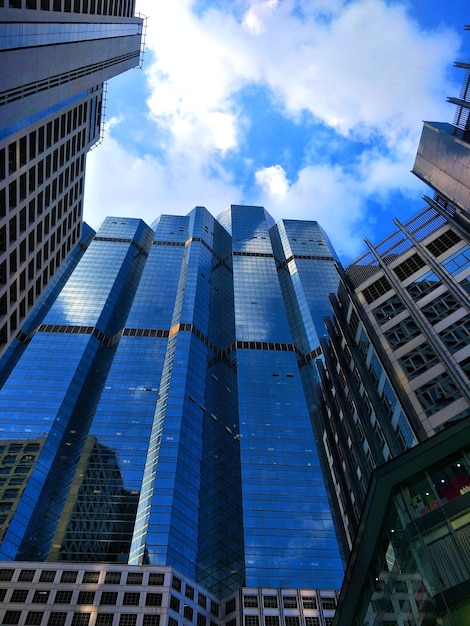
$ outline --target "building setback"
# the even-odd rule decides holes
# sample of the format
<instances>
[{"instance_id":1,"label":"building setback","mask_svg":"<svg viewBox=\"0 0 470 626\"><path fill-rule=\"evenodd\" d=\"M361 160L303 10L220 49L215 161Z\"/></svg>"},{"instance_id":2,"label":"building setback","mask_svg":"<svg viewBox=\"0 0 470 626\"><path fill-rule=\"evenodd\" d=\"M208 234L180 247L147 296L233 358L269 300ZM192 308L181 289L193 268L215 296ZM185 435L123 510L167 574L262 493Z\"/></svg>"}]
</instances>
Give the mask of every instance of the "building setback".
<instances>
[{"instance_id":1,"label":"building setback","mask_svg":"<svg viewBox=\"0 0 470 626\"><path fill-rule=\"evenodd\" d=\"M103 81L139 64L143 20L134 17L134 0L1 0L0 5L0 175L0 355L4 352L50 281L80 238L83 210L84 179L86 153L100 138L103 107Z\"/></svg>"},{"instance_id":2,"label":"building setback","mask_svg":"<svg viewBox=\"0 0 470 626\"><path fill-rule=\"evenodd\" d=\"M197 589L211 599L229 622L244 612L246 626L264 621L294 626L308 616L310 626L330 624L344 571L317 447L317 416L312 392L324 316L330 312L328 294L337 288L336 260L327 238L316 222L280 221L277 225L262 207L231 206L217 219L200 206L185 216L161 216L151 228L138 219L108 218L82 254L69 278L39 308L44 311L34 330L27 328L29 345L15 343L15 368L2 359L9 374L0 391L1 560L14 581L21 569L71 569L81 572L150 572L177 576L181 588ZM180 623L186 615L183 603L170 598L156 612ZM98 623L96 597L89 624ZM67 607L73 624L79 608Z\"/></svg>"}]
</instances>

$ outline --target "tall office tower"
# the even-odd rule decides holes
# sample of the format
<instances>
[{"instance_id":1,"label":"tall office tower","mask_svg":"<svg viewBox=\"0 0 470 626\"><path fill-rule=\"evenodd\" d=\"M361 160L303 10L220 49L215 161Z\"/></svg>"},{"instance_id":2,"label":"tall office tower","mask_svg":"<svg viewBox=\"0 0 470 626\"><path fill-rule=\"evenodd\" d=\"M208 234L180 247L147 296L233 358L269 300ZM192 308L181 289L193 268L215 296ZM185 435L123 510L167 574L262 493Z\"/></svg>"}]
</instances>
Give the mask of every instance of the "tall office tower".
<instances>
[{"instance_id":1,"label":"tall office tower","mask_svg":"<svg viewBox=\"0 0 470 626\"><path fill-rule=\"evenodd\" d=\"M316 222L281 221L277 226L262 207L231 206L217 220L200 206L185 216L160 216L151 229L138 219L108 218L90 244L62 289L44 305L46 313L17 362L0 391L0 534L1 624L37 620L52 625L176 626L189 621L199 626L219 620L232 626L290 626L331 624L344 571L317 448L316 412L311 391L324 317L330 310L327 294L337 288L336 262L327 238ZM25 603L17 607L18 589ZM35 606L41 592L44 606Z\"/></svg>"},{"instance_id":2,"label":"tall office tower","mask_svg":"<svg viewBox=\"0 0 470 626\"><path fill-rule=\"evenodd\" d=\"M425 195L428 206L405 224L395 220L396 231L376 246L367 241L369 250L343 272L337 296L332 299L334 318L328 323L330 341L323 345L326 367L320 365L322 381L324 441L333 487L337 495L338 516L343 519L345 551L352 546L372 469L440 431L446 424L470 415L470 253L470 146L468 142L469 76L468 70L460 99L448 99L457 104L456 125L425 123L413 171L432 186L435 192L433 199Z\"/></svg>"},{"instance_id":3,"label":"tall office tower","mask_svg":"<svg viewBox=\"0 0 470 626\"><path fill-rule=\"evenodd\" d=\"M115 75L139 64L143 20L133 17L134 0L0 0L0 329L0 355L4 352L50 280L80 238L86 152L99 140L103 105L103 82Z\"/></svg>"}]
</instances>

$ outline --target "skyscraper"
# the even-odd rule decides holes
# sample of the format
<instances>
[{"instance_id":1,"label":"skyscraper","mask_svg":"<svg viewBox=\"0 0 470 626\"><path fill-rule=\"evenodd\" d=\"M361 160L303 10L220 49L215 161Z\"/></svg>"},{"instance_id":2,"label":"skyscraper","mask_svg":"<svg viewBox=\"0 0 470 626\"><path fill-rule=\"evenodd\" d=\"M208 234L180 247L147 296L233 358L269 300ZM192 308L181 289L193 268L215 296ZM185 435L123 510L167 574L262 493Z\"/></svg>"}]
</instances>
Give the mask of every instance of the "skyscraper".
<instances>
[{"instance_id":1,"label":"skyscraper","mask_svg":"<svg viewBox=\"0 0 470 626\"><path fill-rule=\"evenodd\" d=\"M425 196L426 207L405 223L395 220L396 231L376 246L367 240L369 250L343 271L337 295L331 298L334 318L328 321L329 341L323 341L325 364L319 364L322 382L320 403L324 433L323 437L338 516L343 520L342 537L346 553L352 548L372 470L437 433L450 422L470 416L470 208L468 112L470 108L468 64L458 63L467 70L460 98L448 98L458 106L454 125L425 121L413 171L433 189L433 197Z\"/></svg>"},{"instance_id":2,"label":"skyscraper","mask_svg":"<svg viewBox=\"0 0 470 626\"><path fill-rule=\"evenodd\" d=\"M0 5L0 314L0 355L4 352L48 283L80 238L83 209L84 178L86 153L100 138L104 100L103 82L119 73L139 64L143 20L134 17L134 0L1 0Z\"/></svg>"},{"instance_id":3,"label":"skyscraper","mask_svg":"<svg viewBox=\"0 0 470 626\"><path fill-rule=\"evenodd\" d=\"M326 333L321 320L330 311L327 294L337 288L336 260L327 238L316 222L280 221L277 225L262 207L231 206L217 220L200 206L185 216L161 216L150 228L138 219L108 218L91 242L63 287L40 308L47 309L35 332L28 328L29 342L0 391L1 558L14 586L22 569L44 571L78 572L103 583L107 573L140 575L147 586L149 573L158 574L167 587L157 613L179 623L191 614L197 622L198 596L211 598L212 615L219 614L219 600L229 623L245 612L247 626L265 619L274 626L282 618L290 626L307 616L312 624L330 624L344 571L317 447L316 412L312 391L320 337ZM81 610L72 603L66 612L75 623ZM52 606L63 587L47 587ZM88 617L94 625L99 586ZM112 611L125 612L121 596ZM200 623L211 616L202 610Z\"/></svg>"}]
</instances>

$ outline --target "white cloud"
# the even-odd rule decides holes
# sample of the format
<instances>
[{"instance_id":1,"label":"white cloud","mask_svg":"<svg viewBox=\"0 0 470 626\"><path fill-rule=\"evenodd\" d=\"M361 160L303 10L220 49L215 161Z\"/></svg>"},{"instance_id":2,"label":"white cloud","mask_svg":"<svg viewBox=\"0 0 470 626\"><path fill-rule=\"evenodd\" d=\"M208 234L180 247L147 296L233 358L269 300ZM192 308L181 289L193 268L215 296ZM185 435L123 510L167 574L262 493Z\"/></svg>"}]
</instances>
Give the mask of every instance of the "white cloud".
<instances>
[{"instance_id":1,"label":"white cloud","mask_svg":"<svg viewBox=\"0 0 470 626\"><path fill-rule=\"evenodd\" d=\"M189 117L196 129L199 123L211 130L210 112L223 112L234 126L238 116L232 98L242 86L253 82L267 85L276 95L279 105L291 116L306 110L343 134L358 133L363 137L380 131L393 146L410 132L416 133L416 124L425 115L444 111L443 96L446 86L445 73L458 49L458 38L449 32L424 32L408 17L403 5L387 3L383 0L357 0L353 2L333 2L325 18L327 4L310 0L295 1L259 0L245 3L246 10L240 21L230 10L212 9L198 16L191 12L191 2L180 0L160 4L149 0L141 0L140 5L150 14L148 44L155 54L156 62L146 70L153 90L149 105L156 118L162 117L170 126Z\"/></svg>"},{"instance_id":2,"label":"white cloud","mask_svg":"<svg viewBox=\"0 0 470 626\"><path fill-rule=\"evenodd\" d=\"M210 179L206 169L208 164L198 162L196 158L189 159L183 154L173 154L170 162L163 162L150 155L138 156L130 153L112 137L112 132L108 132L102 145L88 154L85 191L85 220L96 230L107 215L140 217L150 225L161 213L178 214L186 214L195 206L200 205L205 206L216 215L230 204L241 202L241 193L231 182L229 176L224 172L220 172L218 177Z\"/></svg>"},{"instance_id":3,"label":"white cloud","mask_svg":"<svg viewBox=\"0 0 470 626\"><path fill-rule=\"evenodd\" d=\"M266 204L269 211L275 218L308 219L317 220L327 231L339 255L351 259L363 248L363 240L367 235L377 218L373 215L365 216L364 199L367 197L386 201L386 197L390 190L392 181L395 189L399 189L405 196L416 197L422 194L423 184L416 178L410 175L403 161L394 161L380 155L374 151L363 155L362 159L353 170L347 171L343 166L313 165L307 166L299 171L297 180L289 184L285 171L280 164L256 172L256 180L261 189L259 196L253 198L254 204ZM390 231L394 227L390 220Z\"/></svg>"},{"instance_id":4,"label":"white cloud","mask_svg":"<svg viewBox=\"0 0 470 626\"><path fill-rule=\"evenodd\" d=\"M289 188L289 184L287 178L286 173L281 165L274 165L260 170L255 173L256 182L262 187L265 192L271 196L285 196Z\"/></svg>"},{"instance_id":5,"label":"white cloud","mask_svg":"<svg viewBox=\"0 0 470 626\"><path fill-rule=\"evenodd\" d=\"M401 185L405 193L414 193L419 186L410 173L423 119L449 119L451 113L444 97L456 89L448 84L447 71L457 54L459 39L453 31L426 32L411 20L402 4L378 0L227 0L196 14L194 0L172 0L168 2L138 0L136 9L149 16L147 37L148 61L144 69L149 92L148 113L161 144L158 159L149 148L139 155L132 154L114 138L119 124L131 124L138 134L138 120L114 119L103 145L89 156L87 176L86 218L97 224L106 214L137 215L150 222L162 212L184 213L200 203L216 214L230 203L253 202L264 205L276 219L283 217L318 219L338 248L348 255L356 253L362 237L358 227L364 216L364 202L367 197L381 198ZM369 142L355 162L322 164L322 142L311 141L315 153L304 153L300 170L287 176L283 153L274 158L272 154L260 165L246 144L246 132L251 122L239 96L241 88L255 85L268 89L279 112L300 124L314 120L334 128L339 136ZM374 146L387 145L386 154L379 154ZM242 170L244 178L241 185L234 183ZM238 158L238 175L232 168Z\"/></svg>"}]
</instances>

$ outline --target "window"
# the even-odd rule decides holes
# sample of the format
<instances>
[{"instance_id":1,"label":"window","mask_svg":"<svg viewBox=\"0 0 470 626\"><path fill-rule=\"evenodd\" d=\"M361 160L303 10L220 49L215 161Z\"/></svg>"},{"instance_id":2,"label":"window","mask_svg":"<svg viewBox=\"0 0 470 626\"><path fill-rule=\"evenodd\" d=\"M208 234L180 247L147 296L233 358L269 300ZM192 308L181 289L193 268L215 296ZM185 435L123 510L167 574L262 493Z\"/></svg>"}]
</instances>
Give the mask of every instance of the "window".
<instances>
[{"instance_id":1,"label":"window","mask_svg":"<svg viewBox=\"0 0 470 626\"><path fill-rule=\"evenodd\" d=\"M288 626L300 626L299 617L295 616L285 616L285 625Z\"/></svg>"},{"instance_id":2,"label":"window","mask_svg":"<svg viewBox=\"0 0 470 626\"><path fill-rule=\"evenodd\" d=\"M171 595L170 596L170 608L176 612L179 612L180 608L180 602L175 596Z\"/></svg>"},{"instance_id":3,"label":"window","mask_svg":"<svg viewBox=\"0 0 470 626\"><path fill-rule=\"evenodd\" d=\"M194 588L191 586L187 584L186 583L185 592L185 596L188 598L192 600L194 599Z\"/></svg>"},{"instance_id":4,"label":"window","mask_svg":"<svg viewBox=\"0 0 470 626\"><path fill-rule=\"evenodd\" d=\"M160 622L160 615L152 614L148 615L144 614L143 619L142 626L159 626Z\"/></svg>"},{"instance_id":5,"label":"window","mask_svg":"<svg viewBox=\"0 0 470 626\"><path fill-rule=\"evenodd\" d=\"M94 603L95 593L94 591L80 591L78 595L77 604L92 604Z\"/></svg>"},{"instance_id":6,"label":"window","mask_svg":"<svg viewBox=\"0 0 470 626\"><path fill-rule=\"evenodd\" d=\"M448 250L456 244L462 240L453 230L448 230L439 237L435 239L430 243L426 245L426 247L432 255L436 257L442 254Z\"/></svg>"},{"instance_id":7,"label":"window","mask_svg":"<svg viewBox=\"0 0 470 626\"><path fill-rule=\"evenodd\" d=\"M86 571L83 575L83 583L98 583L99 581L99 572L90 571Z\"/></svg>"},{"instance_id":8,"label":"window","mask_svg":"<svg viewBox=\"0 0 470 626\"><path fill-rule=\"evenodd\" d=\"M434 324L444 319L453 312L458 310L461 306L451 292L445 292L444 294L433 299L432 301L421 308L422 312L430 323Z\"/></svg>"},{"instance_id":9,"label":"window","mask_svg":"<svg viewBox=\"0 0 470 626\"><path fill-rule=\"evenodd\" d=\"M412 283L406 287L406 289L410 295L415 301L418 300L432 291L441 284L439 279L434 272L430 271L425 274L417 279Z\"/></svg>"},{"instance_id":10,"label":"window","mask_svg":"<svg viewBox=\"0 0 470 626\"><path fill-rule=\"evenodd\" d=\"M207 599L205 595L199 592L198 595L198 605L202 607L202 608L206 608Z\"/></svg>"},{"instance_id":11,"label":"window","mask_svg":"<svg viewBox=\"0 0 470 626\"><path fill-rule=\"evenodd\" d=\"M145 601L146 606L149 606L158 607L162 605L162 594L160 593L147 593L146 596L146 603Z\"/></svg>"},{"instance_id":12,"label":"window","mask_svg":"<svg viewBox=\"0 0 470 626\"><path fill-rule=\"evenodd\" d=\"M162 573L149 573L149 575L148 582L149 586L163 586L164 584L164 574Z\"/></svg>"},{"instance_id":13,"label":"window","mask_svg":"<svg viewBox=\"0 0 470 626\"><path fill-rule=\"evenodd\" d=\"M317 609L317 605L316 598L315 596L303 596L302 599L303 608L306 609Z\"/></svg>"},{"instance_id":14,"label":"window","mask_svg":"<svg viewBox=\"0 0 470 626\"><path fill-rule=\"evenodd\" d=\"M413 255L392 269L400 281L404 281L407 277L408 278L421 269L425 266L425 263L421 257L415 252Z\"/></svg>"},{"instance_id":15,"label":"window","mask_svg":"<svg viewBox=\"0 0 470 626\"><path fill-rule=\"evenodd\" d=\"M13 576L14 570L12 569L0 569L0 581L11 581Z\"/></svg>"},{"instance_id":16,"label":"window","mask_svg":"<svg viewBox=\"0 0 470 626\"><path fill-rule=\"evenodd\" d=\"M368 287L363 290L363 295L367 303L370 304L381 296L388 292L392 288L387 278L383 276Z\"/></svg>"},{"instance_id":17,"label":"window","mask_svg":"<svg viewBox=\"0 0 470 626\"><path fill-rule=\"evenodd\" d=\"M279 626L279 616L271 616L267 615L264 619L265 623L265 626Z\"/></svg>"},{"instance_id":18,"label":"window","mask_svg":"<svg viewBox=\"0 0 470 626\"><path fill-rule=\"evenodd\" d=\"M137 572L128 572L127 577L126 583L129 585L142 585L143 581L143 573Z\"/></svg>"},{"instance_id":19,"label":"window","mask_svg":"<svg viewBox=\"0 0 470 626\"><path fill-rule=\"evenodd\" d=\"M193 608L188 605L185 604L183 608L183 617L191 621L193 620Z\"/></svg>"},{"instance_id":20,"label":"window","mask_svg":"<svg viewBox=\"0 0 470 626\"><path fill-rule=\"evenodd\" d=\"M53 570L43 570L40 575L39 582L46 582L51 583L49 582L54 582L56 572Z\"/></svg>"},{"instance_id":21,"label":"window","mask_svg":"<svg viewBox=\"0 0 470 626\"><path fill-rule=\"evenodd\" d=\"M259 626L259 616L255 615L245 615L244 618L245 626Z\"/></svg>"},{"instance_id":22,"label":"window","mask_svg":"<svg viewBox=\"0 0 470 626\"><path fill-rule=\"evenodd\" d=\"M54 603L59 604L68 604L71 602L72 596L72 591L66 590L58 590L55 596Z\"/></svg>"},{"instance_id":23,"label":"window","mask_svg":"<svg viewBox=\"0 0 470 626\"><path fill-rule=\"evenodd\" d=\"M196 619L197 626L206 626L207 624L207 620L205 616L199 613L197 613L197 621ZM228 626L228 622L227 625L225 626ZM232 626L236 626L236 623L235 625Z\"/></svg>"},{"instance_id":24,"label":"window","mask_svg":"<svg viewBox=\"0 0 470 626\"><path fill-rule=\"evenodd\" d=\"M168 626L179 626L179 624L177 620L171 617L169 617L168 620Z\"/></svg>"},{"instance_id":25,"label":"window","mask_svg":"<svg viewBox=\"0 0 470 626\"><path fill-rule=\"evenodd\" d=\"M455 352L470 343L470 316L466 315L466 316L457 321L446 328L438 334L446 346L451 352Z\"/></svg>"},{"instance_id":26,"label":"window","mask_svg":"<svg viewBox=\"0 0 470 626\"><path fill-rule=\"evenodd\" d=\"M61 576L61 583L75 583L77 579L78 573L79 572L75 570L72 570L68 571L63 571L62 575Z\"/></svg>"},{"instance_id":27,"label":"window","mask_svg":"<svg viewBox=\"0 0 470 626\"><path fill-rule=\"evenodd\" d=\"M305 625L308 626L321 626L319 617L314 617L306 616L305 619Z\"/></svg>"},{"instance_id":28,"label":"window","mask_svg":"<svg viewBox=\"0 0 470 626\"><path fill-rule=\"evenodd\" d=\"M447 373L443 373L438 376L415 391L417 397L424 409L427 417L430 417L434 413L444 408L462 396L456 384L452 381Z\"/></svg>"},{"instance_id":29,"label":"window","mask_svg":"<svg viewBox=\"0 0 470 626\"><path fill-rule=\"evenodd\" d=\"M253 607L258 607L258 597L255 595L245 595L243 598L244 603L244 607L248 608Z\"/></svg>"},{"instance_id":30,"label":"window","mask_svg":"<svg viewBox=\"0 0 470 626\"><path fill-rule=\"evenodd\" d=\"M52 611L49 616L48 625L49 626L64 626L67 616L67 612L60 612Z\"/></svg>"},{"instance_id":31,"label":"window","mask_svg":"<svg viewBox=\"0 0 470 626\"><path fill-rule=\"evenodd\" d=\"M460 249L460 250L449 257L449 258L442 262L442 265L454 276L463 270L470 266L470 245L466 245L465 247Z\"/></svg>"},{"instance_id":32,"label":"window","mask_svg":"<svg viewBox=\"0 0 470 626\"><path fill-rule=\"evenodd\" d=\"M328 610L335 610L336 608L336 599L334 598L323 597L322 599L321 597L321 604L323 609Z\"/></svg>"},{"instance_id":33,"label":"window","mask_svg":"<svg viewBox=\"0 0 470 626\"><path fill-rule=\"evenodd\" d=\"M236 609L236 598L233 598L231 599L225 603L225 615L227 615L235 611Z\"/></svg>"},{"instance_id":34,"label":"window","mask_svg":"<svg viewBox=\"0 0 470 626\"><path fill-rule=\"evenodd\" d=\"M40 626L41 623L43 618L44 613L43 612L35 611L29 611L26 618L25 623L26 626Z\"/></svg>"},{"instance_id":35,"label":"window","mask_svg":"<svg viewBox=\"0 0 470 626\"><path fill-rule=\"evenodd\" d=\"M172 588L179 592L181 592L182 584L182 582L178 577L174 576L172 578Z\"/></svg>"},{"instance_id":36,"label":"window","mask_svg":"<svg viewBox=\"0 0 470 626\"><path fill-rule=\"evenodd\" d=\"M278 600L276 595L267 595L263 596L263 604L265 608L277 608L278 606Z\"/></svg>"},{"instance_id":37,"label":"window","mask_svg":"<svg viewBox=\"0 0 470 626\"><path fill-rule=\"evenodd\" d=\"M107 572L105 578L105 583L108 584L120 584L121 578L121 572Z\"/></svg>"},{"instance_id":38,"label":"window","mask_svg":"<svg viewBox=\"0 0 470 626\"><path fill-rule=\"evenodd\" d=\"M404 345L414 338L418 336L421 332L415 321L410 317L407 318L384 333L387 340L392 348L396 349Z\"/></svg>"},{"instance_id":39,"label":"window","mask_svg":"<svg viewBox=\"0 0 470 626\"><path fill-rule=\"evenodd\" d=\"M32 603L43 604L47 604L50 592L51 591L41 590L36 590L34 593L33 600L32 598Z\"/></svg>"},{"instance_id":40,"label":"window","mask_svg":"<svg viewBox=\"0 0 470 626\"><path fill-rule=\"evenodd\" d=\"M137 614L123 613L120 616L119 622L119 626L136 626L137 620Z\"/></svg>"},{"instance_id":41,"label":"window","mask_svg":"<svg viewBox=\"0 0 470 626\"><path fill-rule=\"evenodd\" d=\"M128 592L124 593L123 601L123 605L126 606L137 606L139 605L140 597L140 593L133 593Z\"/></svg>"},{"instance_id":42,"label":"window","mask_svg":"<svg viewBox=\"0 0 470 626\"><path fill-rule=\"evenodd\" d=\"M219 613L219 607L218 603L217 603L212 600L210 602L210 611L212 614L213 615L218 617Z\"/></svg>"},{"instance_id":43,"label":"window","mask_svg":"<svg viewBox=\"0 0 470 626\"><path fill-rule=\"evenodd\" d=\"M117 601L118 593L116 592L107 592L103 591L101 594L100 603L100 605L116 605Z\"/></svg>"},{"instance_id":44,"label":"window","mask_svg":"<svg viewBox=\"0 0 470 626\"><path fill-rule=\"evenodd\" d=\"M441 361L438 356L428 343L420 344L420 345L399 359L398 360L399 363L408 376L410 380L412 380Z\"/></svg>"},{"instance_id":45,"label":"window","mask_svg":"<svg viewBox=\"0 0 470 626\"><path fill-rule=\"evenodd\" d=\"M397 294L393 294L381 305L377 307L372 311L378 323L382 324L387 322L400 313L405 310L405 305Z\"/></svg>"},{"instance_id":46,"label":"window","mask_svg":"<svg viewBox=\"0 0 470 626\"><path fill-rule=\"evenodd\" d=\"M6 611L2 622L3 624L12 625L17 625L19 622L21 615L21 611Z\"/></svg>"},{"instance_id":47,"label":"window","mask_svg":"<svg viewBox=\"0 0 470 626\"><path fill-rule=\"evenodd\" d=\"M18 589L14 589L11 596L10 601L10 602L17 603L24 603L26 600L29 591L28 590Z\"/></svg>"},{"instance_id":48,"label":"window","mask_svg":"<svg viewBox=\"0 0 470 626\"><path fill-rule=\"evenodd\" d=\"M113 622L114 614L112 613L97 613L96 618L95 626L112 626Z\"/></svg>"},{"instance_id":49,"label":"window","mask_svg":"<svg viewBox=\"0 0 470 626\"><path fill-rule=\"evenodd\" d=\"M297 607L297 598L294 596L283 596L283 604L284 608L289 609L296 609Z\"/></svg>"},{"instance_id":50,"label":"window","mask_svg":"<svg viewBox=\"0 0 470 626\"><path fill-rule=\"evenodd\" d=\"M35 570L21 570L18 580L24 582L29 582L33 581Z\"/></svg>"}]
</instances>

